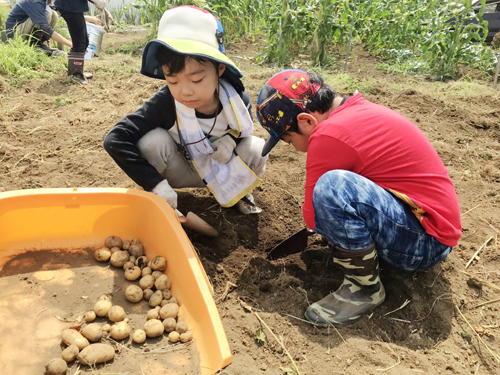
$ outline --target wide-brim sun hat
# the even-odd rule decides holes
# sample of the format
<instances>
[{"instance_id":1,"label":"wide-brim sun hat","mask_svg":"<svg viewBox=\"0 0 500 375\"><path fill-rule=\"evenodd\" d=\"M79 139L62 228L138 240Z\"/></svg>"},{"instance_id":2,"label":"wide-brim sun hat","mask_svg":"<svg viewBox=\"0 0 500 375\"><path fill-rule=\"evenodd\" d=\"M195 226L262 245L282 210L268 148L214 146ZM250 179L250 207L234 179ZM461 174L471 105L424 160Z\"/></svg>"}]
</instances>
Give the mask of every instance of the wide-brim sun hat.
<instances>
[{"instance_id":1,"label":"wide-brim sun hat","mask_svg":"<svg viewBox=\"0 0 500 375\"><path fill-rule=\"evenodd\" d=\"M175 7L165 11L160 21L157 38L150 41L145 46L142 59L141 73L152 78L165 79L162 68L155 57L159 47L163 46L175 52L182 54L199 56L227 65L221 77L226 79L240 92L245 91L240 79L243 75L233 62L226 56L223 40L223 30L222 25L218 19L208 11L189 5Z\"/></svg>"}]
</instances>

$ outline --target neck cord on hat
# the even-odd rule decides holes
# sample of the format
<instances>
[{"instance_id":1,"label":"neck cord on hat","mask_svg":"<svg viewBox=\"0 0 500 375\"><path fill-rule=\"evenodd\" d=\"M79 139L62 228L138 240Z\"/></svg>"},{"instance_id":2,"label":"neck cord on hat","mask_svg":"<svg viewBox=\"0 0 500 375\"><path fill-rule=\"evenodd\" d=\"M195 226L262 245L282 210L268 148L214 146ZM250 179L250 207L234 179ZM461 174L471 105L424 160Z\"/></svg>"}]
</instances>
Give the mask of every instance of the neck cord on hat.
<instances>
[{"instance_id":1,"label":"neck cord on hat","mask_svg":"<svg viewBox=\"0 0 500 375\"><path fill-rule=\"evenodd\" d=\"M203 141L209 137L214 128L216 124L217 119L220 107L219 90L219 77L218 77L216 93L217 106L214 121L212 126L209 132L201 139L197 141L184 144L180 130L180 127L178 121L176 121L178 131L179 135L179 139L181 144L179 145L185 157L186 156L189 160L188 152L187 154L186 146L198 143ZM175 101L172 95L172 100L174 103L174 109L175 107Z\"/></svg>"}]
</instances>

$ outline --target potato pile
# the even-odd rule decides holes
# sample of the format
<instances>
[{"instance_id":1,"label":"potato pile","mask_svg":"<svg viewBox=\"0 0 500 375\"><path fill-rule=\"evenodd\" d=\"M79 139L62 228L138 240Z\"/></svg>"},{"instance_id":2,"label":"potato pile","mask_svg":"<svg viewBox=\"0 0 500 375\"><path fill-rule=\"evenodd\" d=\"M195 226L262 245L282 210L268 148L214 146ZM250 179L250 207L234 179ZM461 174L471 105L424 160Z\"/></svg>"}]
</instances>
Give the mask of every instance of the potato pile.
<instances>
[{"instance_id":1,"label":"potato pile","mask_svg":"<svg viewBox=\"0 0 500 375\"><path fill-rule=\"evenodd\" d=\"M62 354L62 358L54 358L46 366L46 375L54 375L65 374L67 370L67 364L77 358L82 364L93 365L110 361L115 357L115 347L106 343L99 342L108 336L116 340L123 340L130 336L135 343L141 344L145 342L148 337L153 338L166 334L170 342L175 343L179 341L184 343L192 340L193 336L186 323L178 318L179 304L176 298L172 296L170 289L171 285L167 276L163 273L167 267L166 259L160 256L150 260L145 256L144 247L138 239L123 242L120 237L110 236L105 240L104 247L100 248L94 252L95 259L101 262L110 262L114 267L123 268L125 278L130 281L138 281L138 285L131 285L126 288L125 296L129 302L136 303L146 300L152 308L147 314L147 320L142 329L136 329L133 333L123 307L113 304L110 296L106 295L101 296L95 305L93 310L86 313L83 320L86 324L80 332L74 329L64 329L61 335L62 342L67 345ZM98 317L107 318L112 324L107 323L102 325L94 322Z\"/></svg>"},{"instance_id":2,"label":"potato pile","mask_svg":"<svg viewBox=\"0 0 500 375\"><path fill-rule=\"evenodd\" d=\"M132 281L138 280L138 285L131 285L126 288L125 293L127 300L133 303L137 303L143 300L147 301L152 308L147 314L147 321L142 329L135 330L132 335L132 340L139 344L144 343L147 337L152 338L166 333L170 342L174 343L179 341L184 342L191 341L193 337L185 322L178 318L179 304L176 298L172 296L170 289L171 285L167 276L163 273L167 267L167 263L165 257L157 256L150 261L144 252L144 247L137 238L130 241L123 241L119 236L110 236L105 241L105 246L95 251L95 258L99 261L105 262L109 260L112 266L124 268L126 279ZM117 327L114 329L126 338L130 334L129 330ZM104 316L108 313L108 318L113 321L108 312L93 310L97 316ZM109 334L114 338L113 333L113 326ZM108 310L117 307L110 304Z\"/></svg>"}]
</instances>

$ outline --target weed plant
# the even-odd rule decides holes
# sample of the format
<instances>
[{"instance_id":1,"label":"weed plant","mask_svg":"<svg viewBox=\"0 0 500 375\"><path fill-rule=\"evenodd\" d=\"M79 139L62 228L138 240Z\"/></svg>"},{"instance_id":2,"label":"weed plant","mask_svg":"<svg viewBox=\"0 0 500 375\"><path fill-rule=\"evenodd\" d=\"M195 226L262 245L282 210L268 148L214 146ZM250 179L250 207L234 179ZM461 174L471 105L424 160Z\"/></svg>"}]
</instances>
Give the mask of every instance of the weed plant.
<instances>
[{"instance_id":1,"label":"weed plant","mask_svg":"<svg viewBox=\"0 0 500 375\"><path fill-rule=\"evenodd\" d=\"M8 82L23 81L40 78L51 78L56 74L66 70L66 56L53 57L49 57L43 53L37 51L25 41L20 38L14 38L8 40L6 44L2 45L0 49L0 75L4 76Z\"/></svg>"}]
</instances>

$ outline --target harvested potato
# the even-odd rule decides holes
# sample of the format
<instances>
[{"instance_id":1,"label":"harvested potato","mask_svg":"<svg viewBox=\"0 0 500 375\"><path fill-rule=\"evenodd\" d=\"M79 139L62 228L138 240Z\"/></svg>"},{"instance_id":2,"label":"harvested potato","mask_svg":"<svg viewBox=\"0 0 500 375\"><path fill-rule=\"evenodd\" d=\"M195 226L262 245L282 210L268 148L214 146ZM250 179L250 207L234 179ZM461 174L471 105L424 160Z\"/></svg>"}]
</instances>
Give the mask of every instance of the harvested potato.
<instances>
[{"instance_id":1,"label":"harvested potato","mask_svg":"<svg viewBox=\"0 0 500 375\"><path fill-rule=\"evenodd\" d=\"M129 259L129 261L134 263L135 266L136 259L137 260L135 256L130 256Z\"/></svg>"},{"instance_id":2,"label":"harvested potato","mask_svg":"<svg viewBox=\"0 0 500 375\"><path fill-rule=\"evenodd\" d=\"M170 289L170 282L168 279L167 275L163 274L155 280L155 286L157 290L161 290Z\"/></svg>"},{"instance_id":3,"label":"harvested potato","mask_svg":"<svg viewBox=\"0 0 500 375\"><path fill-rule=\"evenodd\" d=\"M111 255L110 262L113 266L120 268L124 266L124 264L128 261L129 255L130 254L126 251L117 251Z\"/></svg>"},{"instance_id":4,"label":"harvested potato","mask_svg":"<svg viewBox=\"0 0 500 375\"><path fill-rule=\"evenodd\" d=\"M114 347L108 344L100 343L96 343L90 345L80 352L78 356L78 360L84 364L91 365L106 362L112 360L115 356L115 352Z\"/></svg>"},{"instance_id":5,"label":"harvested potato","mask_svg":"<svg viewBox=\"0 0 500 375\"><path fill-rule=\"evenodd\" d=\"M106 324L102 327L102 331L108 333L109 333L111 328L110 324Z\"/></svg>"},{"instance_id":6,"label":"harvested potato","mask_svg":"<svg viewBox=\"0 0 500 375\"><path fill-rule=\"evenodd\" d=\"M126 315L124 310L121 306L117 305L113 305L107 314L110 321L111 320L113 322L118 322L124 320Z\"/></svg>"},{"instance_id":7,"label":"harvested potato","mask_svg":"<svg viewBox=\"0 0 500 375\"><path fill-rule=\"evenodd\" d=\"M128 250L130 254L136 257L139 257L144 255L144 248L142 244L138 243L139 244L131 244Z\"/></svg>"},{"instance_id":8,"label":"harvested potato","mask_svg":"<svg viewBox=\"0 0 500 375\"><path fill-rule=\"evenodd\" d=\"M144 267L142 270L142 277L149 275L153 274L152 273L152 271L150 267Z\"/></svg>"},{"instance_id":9,"label":"harvested potato","mask_svg":"<svg viewBox=\"0 0 500 375\"><path fill-rule=\"evenodd\" d=\"M152 277L153 276L155 280L159 278L159 277L163 275L163 272L159 271L153 271L152 273Z\"/></svg>"},{"instance_id":10,"label":"harvested potato","mask_svg":"<svg viewBox=\"0 0 500 375\"><path fill-rule=\"evenodd\" d=\"M191 341L193 338L192 332L191 331L187 331L184 333L180 334L180 338L181 342L185 343L186 342Z\"/></svg>"},{"instance_id":11,"label":"harvested potato","mask_svg":"<svg viewBox=\"0 0 500 375\"><path fill-rule=\"evenodd\" d=\"M187 332L188 330L187 324L183 321L178 321L180 322L177 322L175 330L176 331L180 334Z\"/></svg>"},{"instance_id":12,"label":"harvested potato","mask_svg":"<svg viewBox=\"0 0 500 375\"><path fill-rule=\"evenodd\" d=\"M132 335L132 340L136 343L140 344L144 342L146 339L146 333L145 331L141 329L136 329Z\"/></svg>"},{"instance_id":13,"label":"harvested potato","mask_svg":"<svg viewBox=\"0 0 500 375\"><path fill-rule=\"evenodd\" d=\"M155 293L150 289L146 289L142 292L144 292L144 294L143 298L148 301L149 301L150 297Z\"/></svg>"},{"instance_id":14,"label":"harvested potato","mask_svg":"<svg viewBox=\"0 0 500 375\"><path fill-rule=\"evenodd\" d=\"M168 300L164 299L163 299L160 305L162 307L169 303Z\"/></svg>"},{"instance_id":15,"label":"harvested potato","mask_svg":"<svg viewBox=\"0 0 500 375\"><path fill-rule=\"evenodd\" d=\"M124 339L129 336L131 331L131 327L128 324L127 320L125 320L117 323L112 326L111 327L110 333L111 337L117 340L121 340Z\"/></svg>"},{"instance_id":16,"label":"harvested potato","mask_svg":"<svg viewBox=\"0 0 500 375\"><path fill-rule=\"evenodd\" d=\"M112 247L110 250L111 254L114 254L116 252L121 251L123 250L119 247Z\"/></svg>"},{"instance_id":17,"label":"harvested potato","mask_svg":"<svg viewBox=\"0 0 500 375\"><path fill-rule=\"evenodd\" d=\"M72 345L76 345L77 346L79 350L81 350L87 346L89 345L89 341L81 334L77 331L72 329L64 329L61 334L62 341L68 346Z\"/></svg>"},{"instance_id":18,"label":"harvested potato","mask_svg":"<svg viewBox=\"0 0 500 375\"><path fill-rule=\"evenodd\" d=\"M167 301L170 303L176 304L179 305L178 301L176 297L172 297Z\"/></svg>"},{"instance_id":19,"label":"harvested potato","mask_svg":"<svg viewBox=\"0 0 500 375\"><path fill-rule=\"evenodd\" d=\"M139 286L135 285L131 285L126 288L125 293L126 299L131 302L136 303L142 300L143 296L143 291Z\"/></svg>"},{"instance_id":20,"label":"harvested potato","mask_svg":"<svg viewBox=\"0 0 500 375\"><path fill-rule=\"evenodd\" d=\"M106 316L112 306L112 302L108 300L99 300L95 305L94 310L95 314L100 317L102 317Z\"/></svg>"},{"instance_id":21,"label":"harvested potato","mask_svg":"<svg viewBox=\"0 0 500 375\"><path fill-rule=\"evenodd\" d=\"M160 316L162 319L173 318L175 319L177 317L179 310L179 306L176 304L169 303L164 306L160 309Z\"/></svg>"},{"instance_id":22,"label":"harvested potato","mask_svg":"<svg viewBox=\"0 0 500 375\"><path fill-rule=\"evenodd\" d=\"M147 320L156 319L160 318L159 317L159 313L160 307L158 306L153 309L149 310L147 314Z\"/></svg>"},{"instance_id":23,"label":"harvested potato","mask_svg":"<svg viewBox=\"0 0 500 375\"><path fill-rule=\"evenodd\" d=\"M123 241L122 248L124 250L128 250L130 246L131 245L129 241Z\"/></svg>"},{"instance_id":24,"label":"harvested potato","mask_svg":"<svg viewBox=\"0 0 500 375\"><path fill-rule=\"evenodd\" d=\"M175 319L173 318L168 318L163 321L164 329L165 327L165 332L167 332L169 333L175 330L177 323Z\"/></svg>"},{"instance_id":25,"label":"harvested potato","mask_svg":"<svg viewBox=\"0 0 500 375\"><path fill-rule=\"evenodd\" d=\"M150 297L149 302L149 303L151 307L155 307L161 304L163 297L162 298L162 293L159 289L158 291L154 292L152 296Z\"/></svg>"},{"instance_id":26,"label":"harvested potato","mask_svg":"<svg viewBox=\"0 0 500 375\"><path fill-rule=\"evenodd\" d=\"M104 245L109 248L116 247L117 247L121 248L123 243L122 239L120 237L116 236L111 236L107 238L106 239Z\"/></svg>"},{"instance_id":27,"label":"harvested potato","mask_svg":"<svg viewBox=\"0 0 500 375\"><path fill-rule=\"evenodd\" d=\"M107 294L104 294L100 296L99 299L100 300L106 300L112 302L112 298L111 296Z\"/></svg>"},{"instance_id":28,"label":"harvested potato","mask_svg":"<svg viewBox=\"0 0 500 375\"><path fill-rule=\"evenodd\" d=\"M151 262L151 266L152 270L163 271L166 269L167 265L166 259L164 257L160 256L156 256Z\"/></svg>"},{"instance_id":29,"label":"harvested potato","mask_svg":"<svg viewBox=\"0 0 500 375\"><path fill-rule=\"evenodd\" d=\"M127 280L133 281L138 279L141 275L141 269L137 266L132 266L132 267L126 270L124 275Z\"/></svg>"},{"instance_id":30,"label":"harvested potato","mask_svg":"<svg viewBox=\"0 0 500 375\"><path fill-rule=\"evenodd\" d=\"M148 258L145 256L139 256L141 257L137 257L136 264L136 265L142 269L148 266L148 262L149 262Z\"/></svg>"},{"instance_id":31,"label":"harvested potato","mask_svg":"<svg viewBox=\"0 0 500 375\"><path fill-rule=\"evenodd\" d=\"M71 345L62 351L62 359L67 362L70 362L74 360L78 355L79 354L79 350L77 346L75 345Z\"/></svg>"},{"instance_id":32,"label":"harvested potato","mask_svg":"<svg viewBox=\"0 0 500 375\"><path fill-rule=\"evenodd\" d=\"M135 266L134 262L132 262L129 260L124 263L123 268L125 271L133 267L135 267Z\"/></svg>"},{"instance_id":33,"label":"harvested potato","mask_svg":"<svg viewBox=\"0 0 500 375\"><path fill-rule=\"evenodd\" d=\"M131 245L136 244L141 244L141 241L138 239L135 238L131 240L130 243Z\"/></svg>"},{"instance_id":34,"label":"harvested potato","mask_svg":"<svg viewBox=\"0 0 500 375\"><path fill-rule=\"evenodd\" d=\"M112 254L109 248L105 247L99 249L94 252L94 256L96 260L101 262L105 262L109 260Z\"/></svg>"},{"instance_id":35,"label":"harvested potato","mask_svg":"<svg viewBox=\"0 0 500 375\"><path fill-rule=\"evenodd\" d=\"M168 338L170 342L174 343L179 341L180 335L178 332L174 331L173 331L169 333Z\"/></svg>"},{"instance_id":36,"label":"harvested potato","mask_svg":"<svg viewBox=\"0 0 500 375\"><path fill-rule=\"evenodd\" d=\"M147 275L143 277L142 277L139 282L139 285L143 290L148 289L152 289L154 285L155 280L153 276L151 275Z\"/></svg>"},{"instance_id":37,"label":"harvested potato","mask_svg":"<svg viewBox=\"0 0 500 375\"><path fill-rule=\"evenodd\" d=\"M170 289L165 289L163 290L162 291L163 299L168 300L173 297L172 296Z\"/></svg>"},{"instance_id":38,"label":"harvested potato","mask_svg":"<svg viewBox=\"0 0 500 375\"><path fill-rule=\"evenodd\" d=\"M82 335L90 341L95 342L99 341L101 339L102 335L102 329L100 325L96 323L92 323L88 325L82 330Z\"/></svg>"},{"instance_id":39,"label":"harvested potato","mask_svg":"<svg viewBox=\"0 0 500 375\"><path fill-rule=\"evenodd\" d=\"M94 321L96 317L96 313L94 311L90 311L88 312L87 312L84 318L86 322L90 322Z\"/></svg>"},{"instance_id":40,"label":"harvested potato","mask_svg":"<svg viewBox=\"0 0 500 375\"><path fill-rule=\"evenodd\" d=\"M61 375L66 374L67 368L67 362L60 358L55 358L51 360L50 360L48 364L46 365L45 370L45 375Z\"/></svg>"},{"instance_id":41,"label":"harvested potato","mask_svg":"<svg viewBox=\"0 0 500 375\"><path fill-rule=\"evenodd\" d=\"M144 326L144 330L147 336L151 338L156 337L162 335L164 331L164 327L161 321L157 319L151 319L146 322Z\"/></svg>"}]
</instances>

